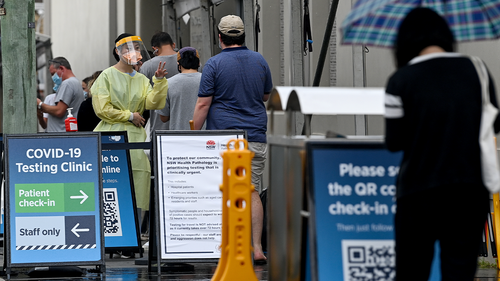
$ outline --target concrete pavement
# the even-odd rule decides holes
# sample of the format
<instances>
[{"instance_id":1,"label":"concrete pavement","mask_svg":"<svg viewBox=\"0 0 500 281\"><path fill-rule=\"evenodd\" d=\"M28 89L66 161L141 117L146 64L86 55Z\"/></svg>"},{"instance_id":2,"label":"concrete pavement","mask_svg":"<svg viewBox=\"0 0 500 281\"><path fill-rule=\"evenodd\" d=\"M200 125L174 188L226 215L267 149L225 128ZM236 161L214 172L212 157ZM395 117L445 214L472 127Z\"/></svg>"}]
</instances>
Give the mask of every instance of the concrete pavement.
<instances>
[{"instance_id":1,"label":"concrete pavement","mask_svg":"<svg viewBox=\"0 0 500 281\"><path fill-rule=\"evenodd\" d=\"M192 263L193 270L178 272L171 271L163 268L161 277L157 275L157 269L153 268L153 272L148 272L148 265L136 265L135 258L121 258L116 255L111 259L108 253L105 258L106 266L106 271L103 275L104 279L96 273L88 273L81 277L71 277L35 278L31 278L26 274L30 268L16 268L12 269L19 274L11 276L11 280L106 280L108 281L156 280L211 280L212 276L216 269L217 264L213 263ZM268 280L267 265L254 265L255 274L259 280ZM147 250L144 254L146 258L148 254ZM1 280L7 280L4 275ZM89 267L81 266L81 268L91 268ZM1 258L3 264L3 254Z\"/></svg>"}]
</instances>

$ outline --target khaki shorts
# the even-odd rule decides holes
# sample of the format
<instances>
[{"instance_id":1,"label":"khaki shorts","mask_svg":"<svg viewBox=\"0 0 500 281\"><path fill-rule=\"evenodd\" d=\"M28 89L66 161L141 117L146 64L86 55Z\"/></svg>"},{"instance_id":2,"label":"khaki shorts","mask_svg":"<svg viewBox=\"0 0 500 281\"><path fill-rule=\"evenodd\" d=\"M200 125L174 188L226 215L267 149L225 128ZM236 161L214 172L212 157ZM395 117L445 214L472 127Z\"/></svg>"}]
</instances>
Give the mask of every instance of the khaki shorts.
<instances>
[{"instance_id":1,"label":"khaki shorts","mask_svg":"<svg viewBox=\"0 0 500 281\"><path fill-rule=\"evenodd\" d=\"M255 153L251 163L251 171L252 183L257 192L262 183L261 183L267 157L267 143L252 142L248 142L248 149Z\"/></svg>"}]
</instances>

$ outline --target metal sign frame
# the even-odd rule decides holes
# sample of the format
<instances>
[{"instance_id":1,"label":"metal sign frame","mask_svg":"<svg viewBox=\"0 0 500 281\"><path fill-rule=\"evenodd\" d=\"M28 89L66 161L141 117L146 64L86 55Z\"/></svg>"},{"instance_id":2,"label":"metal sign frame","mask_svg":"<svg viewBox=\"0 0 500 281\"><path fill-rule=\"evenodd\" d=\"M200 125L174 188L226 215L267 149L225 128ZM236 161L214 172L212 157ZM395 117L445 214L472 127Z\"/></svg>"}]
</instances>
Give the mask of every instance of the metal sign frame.
<instances>
[{"instance_id":1,"label":"metal sign frame","mask_svg":"<svg viewBox=\"0 0 500 281\"><path fill-rule=\"evenodd\" d=\"M142 249L140 233L139 216L138 218L136 203L135 193L135 189L133 180L131 164L130 153L128 149L115 148L110 148L114 143L102 143L102 136L119 136L123 137L124 142L116 142L121 144L124 143L128 143L127 132L125 131L118 131L116 132L100 132L102 145L109 148L109 150L123 151L126 155L126 159L128 175L130 189L132 202L132 207L134 215L136 238L137 246L126 246L122 247L118 246L114 247L107 247L105 244L105 253L112 253L116 251L131 251L135 253L139 253L141 257L143 253ZM106 235L103 236L106 242ZM103 174L103 181L105 180ZM105 188L103 183L103 189ZM101 153L102 156L102 150Z\"/></svg>"},{"instance_id":2,"label":"metal sign frame","mask_svg":"<svg viewBox=\"0 0 500 281\"><path fill-rule=\"evenodd\" d=\"M159 165L158 160L161 155L161 149L159 149L158 137L167 135L172 136L208 136L241 136L246 139L247 137L246 131L242 130L197 130L193 131L156 131L153 135L154 167L154 171L155 175L159 175L161 171L159 171L160 166ZM162 203L160 196L160 190L158 176L155 176L155 210L156 214L155 221L156 225L155 229L156 233L156 237L158 237L156 248L157 256L157 264L161 264L161 262L178 263L215 262L219 259L209 259L205 258L195 259L192 258L188 259L173 259L161 260L161 248L162 246L160 236L161 234L160 229L161 225L160 221L165 218L160 213L160 203ZM161 267L158 265L158 274L161 274ZM150 247L155 247L155 244L150 244ZM220 167L220 171L222 172L222 167ZM151 248L150 252L154 250Z\"/></svg>"},{"instance_id":3,"label":"metal sign frame","mask_svg":"<svg viewBox=\"0 0 500 281\"><path fill-rule=\"evenodd\" d=\"M104 238L102 228L100 223L95 223L96 229L96 233L95 242L99 241L98 254L99 258L97 260L85 261L77 261L61 262L57 261L16 263L13 263L11 255L13 251L11 248L12 237L10 237L11 229L11 205L10 198L11 192L10 188L11 182L9 163L11 157L10 154L21 153L17 151L10 152L10 143L23 139L29 140L32 139L64 139L64 143L70 143L79 138L95 138L95 147L87 147L92 144L86 143L87 150L95 150L97 158L95 163L97 167L96 174L91 177L96 177L98 181L97 186L94 186L94 191L97 190L97 194L94 194L94 205L102 206L102 195L101 152L100 148L101 144L100 134L87 132L85 133L72 133L58 134L52 133L40 134L4 135L5 153L5 176L6 182L5 186L6 196L6 216L5 214L6 222L5 232L6 234L5 257L7 274L9 277L11 268L18 267L43 266L56 265L56 266L67 265L95 265L101 273L105 271L104 250ZM97 213L98 215L93 219L102 223L103 220L102 207L88 213ZM63 179L59 182L64 183ZM65 176L59 175L63 178Z\"/></svg>"}]
</instances>

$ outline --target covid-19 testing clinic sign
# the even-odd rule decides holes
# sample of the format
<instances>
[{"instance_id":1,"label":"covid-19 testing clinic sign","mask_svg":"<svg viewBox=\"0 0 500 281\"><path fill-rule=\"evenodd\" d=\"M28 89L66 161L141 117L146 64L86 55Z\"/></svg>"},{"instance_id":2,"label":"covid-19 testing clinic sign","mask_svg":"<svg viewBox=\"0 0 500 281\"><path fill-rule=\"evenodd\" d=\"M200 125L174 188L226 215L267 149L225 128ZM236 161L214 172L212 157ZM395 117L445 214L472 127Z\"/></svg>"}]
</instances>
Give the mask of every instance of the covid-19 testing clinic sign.
<instances>
[{"instance_id":1,"label":"covid-19 testing clinic sign","mask_svg":"<svg viewBox=\"0 0 500 281\"><path fill-rule=\"evenodd\" d=\"M310 233L313 237L314 243L312 249L313 254L312 261L313 270L317 273L317 280L326 281L369 280L395 280L395 267L394 216L396 209L396 184L402 153L392 153L386 150L382 142L353 141L308 142L306 147L307 151L310 194L313 202ZM438 280L434 271L430 280Z\"/></svg>"},{"instance_id":2,"label":"covid-19 testing clinic sign","mask_svg":"<svg viewBox=\"0 0 500 281\"><path fill-rule=\"evenodd\" d=\"M6 186L7 218L6 222L7 242L7 267L18 267L23 265L80 264L96 265L103 264L103 238L101 229L102 221L100 200L101 186L100 138L98 133L72 134L14 135L5 137L6 159Z\"/></svg>"}]
</instances>

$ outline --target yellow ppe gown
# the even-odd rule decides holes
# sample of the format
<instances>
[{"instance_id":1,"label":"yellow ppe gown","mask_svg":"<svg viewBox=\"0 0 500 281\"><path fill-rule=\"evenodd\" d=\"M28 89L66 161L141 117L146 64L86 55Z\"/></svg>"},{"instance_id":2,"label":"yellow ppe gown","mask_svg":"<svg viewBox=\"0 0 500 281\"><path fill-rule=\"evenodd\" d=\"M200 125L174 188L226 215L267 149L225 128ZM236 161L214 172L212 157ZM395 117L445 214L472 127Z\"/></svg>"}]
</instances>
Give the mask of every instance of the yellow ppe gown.
<instances>
[{"instance_id":1,"label":"yellow ppe gown","mask_svg":"<svg viewBox=\"0 0 500 281\"><path fill-rule=\"evenodd\" d=\"M150 110L161 109L165 106L168 87L167 79L158 79L153 76L154 87L152 87L147 77L137 72L132 76L126 73L121 72L114 67L110 67L103 71L93 84L91 89L92 97L92 102L96 115L102 120L93 131L127 131L128 142L144 142L146 138L146 133L143 127L137 127L129 120L131 113L138 112L142 114L145 109ZM130 150L131 162L137 207L149 211L150 181L151 170L149 161L143 150L138 149Z\"/></svg>"}]
</instances>

